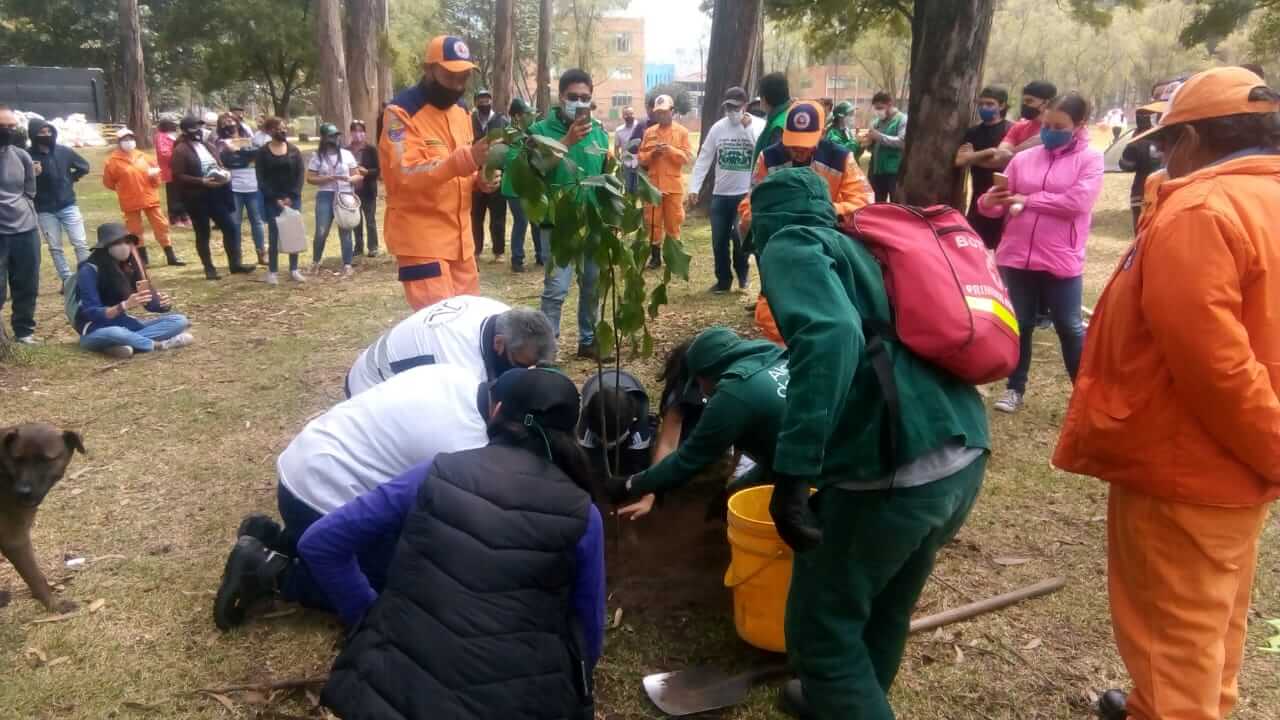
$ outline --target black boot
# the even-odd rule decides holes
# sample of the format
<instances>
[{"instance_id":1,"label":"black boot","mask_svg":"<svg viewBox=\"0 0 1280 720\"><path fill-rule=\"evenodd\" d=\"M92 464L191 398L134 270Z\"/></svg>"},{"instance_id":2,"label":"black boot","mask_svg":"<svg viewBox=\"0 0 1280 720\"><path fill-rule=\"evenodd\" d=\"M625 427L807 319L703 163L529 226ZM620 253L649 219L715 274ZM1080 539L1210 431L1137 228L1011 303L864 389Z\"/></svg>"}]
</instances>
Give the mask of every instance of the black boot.
<instances>
[{"instance_id":1,"label":"black boot","mask_svg":"<svg viewBox=\"0 0 1280 720\"><path fill-rule=\"evenodd\" d=\"M801 681L797 678L786 682L779 693L779 708L786 714L804 720L813 720L817 718L810 707L804 695Z\"/></svg>"},{"instance_id":2,"label":"black boot","mask_svg":"<svg viewBox=\"0 0 1280 720\"><path fill-rule=\"evenodd\" d=\"M290 561L286 556L268 550L260 540L246 535L238 539L227 560L221 584L215 598L214 617L216 626L224 632L243 623L249 608L261 601L272 598L276 593L278 579L287 568Z\"/></svg>"},{"instance_id":3,"label":"black boot","mask_svg":"<svg viewBox=\"0 0 1280 720\"><path fill-rule=\"evenodd\" d=\"M141 259L144 266L149 267L151 264L149 260L149 256L147 248L144 246L138 246L137 249L138 254Z\"/></svg>"},{"instance_id":4,"label":"black boot","mask_svg":"<svg viewBox=\"0 0 1280 720\"><path fill-rule=\"evenodd\" d=\"M248 274L256 271L256 266L252 265L244 265L242 262L242 249L238 242L226 246L226 252L228 260L228 269L231 274Z\"/></svg>"},{"instance_id":5,"label":"black boot","mask_svg":"<svg viewBox=\"0 0 1280 720\"><path fill-rule=\"evenodd\" d=\"M1098 703L1098 713L1101 720L1124 720L1128 717L1127 708L1127 696L1122 690L1112 689L1105 691Z\"/></svg>"},{"instance_id":6,"label":"black boot","mask_svg":"<svg viewBox=\"0 0 1280 720\"><path fill-rule=\"evenodd\" d=\"M661 246L651 246L651 256L648 265L648 269L659 269L662 265L662 250Z\"/></svg>"},{"instance_id":7,"label":"black boot","mask_svg":"<svg viewBox=\"0 0 1280 720\"><path fill-rule=\"evenodd\" d=\"M237 530L237 538L245 536L252 537L259 540L268 548L274 550L279 550L278 543L283 529L279 523L269 516L261 514L250 514L243 519Z\"/></svg>"},{"instance_id":8,"label":"black boot","mask_svg":"<svg viewBox=\"0 0 1280 720\"><path fill-rule=\"evenodd\" d=\"M166 264L169 266L179 266L177 267L185 266L187 263L179 258L176 254L176 252L172 246L162 248L166 258Z\"/></svg>"}]
</instances>

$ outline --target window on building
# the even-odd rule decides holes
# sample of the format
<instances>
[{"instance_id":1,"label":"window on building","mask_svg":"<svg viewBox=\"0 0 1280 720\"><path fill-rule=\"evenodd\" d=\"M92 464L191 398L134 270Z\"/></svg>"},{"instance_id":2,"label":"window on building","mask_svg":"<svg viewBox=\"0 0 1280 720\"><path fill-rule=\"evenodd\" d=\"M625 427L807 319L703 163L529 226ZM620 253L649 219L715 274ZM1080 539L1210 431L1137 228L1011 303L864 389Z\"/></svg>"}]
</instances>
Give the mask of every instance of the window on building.
<instances>
[{"instance_id":1,"label":"window on building","mask_svg":"<svg viewBox=\"0 0 1280 720\"><path fill-rule=\"evenodd\" d=\"M853 87L853 81L848 78L836 77L831 77L827 77L826 85L828 90L839 90L848 89Z\"/></svg>"},{"instance_id":2,"label":"window on building","mask_svg":"<svg viewBox=\"0 0 1280 720\"><path fill-rule=\"evenodd\" d=\"M616 67L610 70L609 77L612 80L631 80L633 76L631 67Z\"/></svg>"},{"instance_id":3,"label":"window on building","mask_svg":"<svg viewBox=\"0 0 1280 720\"><path fill-rule=\"evenodd\" d=\"M619 54L629 54L631 51L631 37L630 33L624 33L620 32L615 34L614 39L614 51Z\"/></svg>"},{"instance_id":4,"label":"window on building","mask_svg":"<svg viewBox=\"0 0 1280 720\"><path fill-rule=\"evenodd\" d=\"M611 99L611 106L614 108L620 108L632 105L632 97L630 94L622 93L615 93Z\"/></svg>"}]
</instances>

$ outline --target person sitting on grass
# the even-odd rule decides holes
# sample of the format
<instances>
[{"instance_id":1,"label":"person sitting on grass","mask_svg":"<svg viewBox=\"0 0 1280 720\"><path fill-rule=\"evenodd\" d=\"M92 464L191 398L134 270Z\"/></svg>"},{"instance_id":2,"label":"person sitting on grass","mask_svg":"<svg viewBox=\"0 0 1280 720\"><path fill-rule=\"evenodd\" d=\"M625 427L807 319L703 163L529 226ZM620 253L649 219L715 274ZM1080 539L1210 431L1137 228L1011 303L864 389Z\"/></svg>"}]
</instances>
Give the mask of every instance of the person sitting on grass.
<instances>
[{"instance_id":1,"label":"person sitting on grass","mask_svg":"<svg viewBox=\"0 0 1280 720\"><path fill-rule=\"evenodd\" d=\"M627 371L606 370L592 376L583 384L581 416L577 430L578 443L586 451L595 477L606 477L610 475L628 475L640 472L649 467L658 417L651 415L648 395L639 379Z\"/></svg>"},{"instance_id":2,"label":"person sitting on grass","mask_svg":"<svg viewBox=\"0 0 1280 720\"><path fill-rule=\"evenodd\" d=\"M298 557L297 543L312 524L361 495L385 484L415 465L431 461L437 454L480 447L487 443L488 385L479 383L471 371L455 365L439 364L412 368L334 407L309 423L277 459L277 505L282 524L264 514L251 514L242 520L215 601L215 625L225 631L243 623L251 607L279 590L283 598L317 610L335 611L327 594L317 589L304 563L290 561L274 586L255 585L253 579L265 564L268 552L287 559ZM381 588L390 554L361 554L361 567L376 587Z\"/></svg>"},{"instance_id":3,"label":"person sitting on grass","mask_svg":"<svg viewBox=\"0 0 1280 720\"><path fill-rule=\"evenodd\" d=\"M184 315L170 312L170 298L163 293L153 292L143 270L139 266L132 248L139 240L120 223L106 223L97 228L97 244L85 261L79 265L75 281L79 304L75 312L75 330L81 335L79 345L86 350L125 360L137 352L148 352L175 349L189 345L195 340L186 330L191 325ZM139 307L162 315L146 322L129 316L129 310Z\"/></svg>"}]
</instances>

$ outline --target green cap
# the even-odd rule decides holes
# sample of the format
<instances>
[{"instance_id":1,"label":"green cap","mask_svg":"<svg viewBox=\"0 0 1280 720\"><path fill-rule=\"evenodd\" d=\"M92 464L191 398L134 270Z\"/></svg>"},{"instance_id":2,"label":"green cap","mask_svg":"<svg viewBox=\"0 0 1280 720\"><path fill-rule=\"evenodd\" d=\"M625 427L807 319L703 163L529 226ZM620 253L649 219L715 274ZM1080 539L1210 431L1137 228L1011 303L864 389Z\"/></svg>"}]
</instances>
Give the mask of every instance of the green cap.
<instances>
[{"instance_id":1,"label":"green cap","mask_svg":"<svg viewBox=\"0 0 1280 720\"><path fill-rule=\"evenodd\" d=\"M339 131L336 125L332 123L323 123L319 129L319 135L322 137L338 135Z\"/></svg>"},{"instance_id":2,"label":"green cap","mask_svg":"<svg viewBox=\"0 0 1280 720\"><path fill-rule=\"evenodd\" d=\"M728 327L714 326L700 333L689 346L685 359L692 377L710 377L716 373L711 372L742 339Z\"/></svg>"},{"instance_id":3,"label":"green cap","mask_svg":"<svg viewBox=\"0 0 1280 720\"><path fill-rule=\"evenodd\" d=\"M833 108L832 113L832 118L844 117L853 111L854 109L853 105L847 101L842 101Z\"/></svg>"}]
</instances>

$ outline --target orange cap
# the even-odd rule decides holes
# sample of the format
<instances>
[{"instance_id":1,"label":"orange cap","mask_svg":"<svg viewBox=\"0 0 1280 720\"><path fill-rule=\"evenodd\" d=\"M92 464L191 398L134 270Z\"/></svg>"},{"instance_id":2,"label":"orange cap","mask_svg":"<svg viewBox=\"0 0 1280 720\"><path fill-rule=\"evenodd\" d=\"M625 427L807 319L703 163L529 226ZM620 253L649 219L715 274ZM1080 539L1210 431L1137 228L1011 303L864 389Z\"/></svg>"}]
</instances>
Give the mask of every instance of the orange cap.
<instances>
[{"instance_id":1,"label":"orange cap","mask_svg":"<svg viewBox=\"0 0 1280 720\"><path fill-rule=\"evenodd\" d=\"M429 65L440 65L450 72L461 72L475 69L476 65L471 60L471 53L466 43L462 38L454 36L437 36L427 43L425 55L425 63Z\"/></svg>"},{"instance_id":2,"label":"orange cap","mask_svg":"<svg viewBox=\"0 0 1280 720\"><path fill-rule=\"evenodd\" d=\"M825 125L825 111L820 104L812 101L802 100L795 103L789 111L785 124L782 136L782 144L787 147L808 148L816 147L821 140Z\"/></svg>"},{"instance_id":3,"label":"orange cap","mask_svg":"<svg viewBox=\"0 0 1280 720\"><path fill-rule=\"evenodd\" d=\"M1277 112L1280 108L1280 104L1270 100L1250 100L1249 95L1255 88L1266 87L1265 81L1253 72L1235 65L1211 69L1194 75L1178 88L1169 102L1168 111L1162 116L1159 125L1133 138L1147 137L1176 125L1208 119L1243 114Z\"/></svg>"}]
</instances>

